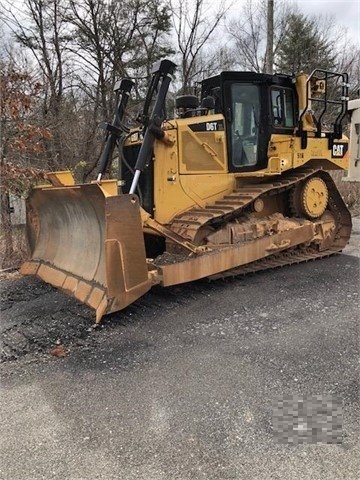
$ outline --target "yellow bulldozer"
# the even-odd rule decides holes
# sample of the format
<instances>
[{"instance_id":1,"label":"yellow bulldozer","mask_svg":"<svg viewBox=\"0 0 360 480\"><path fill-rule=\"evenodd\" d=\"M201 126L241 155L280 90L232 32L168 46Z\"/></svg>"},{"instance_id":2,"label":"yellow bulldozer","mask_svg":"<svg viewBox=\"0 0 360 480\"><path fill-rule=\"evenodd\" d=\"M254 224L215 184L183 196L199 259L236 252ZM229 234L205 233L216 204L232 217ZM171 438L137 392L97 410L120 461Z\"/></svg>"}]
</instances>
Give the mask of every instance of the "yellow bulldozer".
<instances>
[{"instance_id":1,"label":"yellow bulldozer","mask_svg":"<svg viewBox=\"0 0 360 480\"><path fill-rule=\"evenodd\" d=\"M144 294L154 285L170 286L206 277L219 278L320 258L341 251L347 243L351 232L351 217L330 175L331 170L348 169L348 139L342 134L342 124L347 112L348 74L317 70L307 76L272 75L249 72L224 72L202 81L199 95L183 95L175 99L174 115L166 115L168 89L176 66L166 58L154 66L139 125L130 128L124 124L126 106L134 82L124 78L117 86L116 109L112 123L106 124L106 140L96 180L85 184L76 184L70 172L50 172L47 177L51 184L35 187L27 200L27 225L31 257L21 268L22 273L35 275L95 309L97 323L106 314L123 309ZM119 175L115 180L106 178L116 148L119 156ZM334 111L331 123L328 116Z\"/></svg>"}]
</instances>

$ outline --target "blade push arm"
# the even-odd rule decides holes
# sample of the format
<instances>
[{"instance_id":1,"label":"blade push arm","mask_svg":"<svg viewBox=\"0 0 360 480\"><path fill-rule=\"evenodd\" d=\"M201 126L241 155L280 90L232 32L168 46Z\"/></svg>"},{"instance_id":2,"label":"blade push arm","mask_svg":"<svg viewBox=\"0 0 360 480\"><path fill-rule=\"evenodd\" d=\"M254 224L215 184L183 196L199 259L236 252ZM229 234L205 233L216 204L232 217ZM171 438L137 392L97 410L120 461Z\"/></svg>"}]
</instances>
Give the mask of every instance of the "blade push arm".
<instances>
[{"instance_id":1,"label":"blade push arm","mask_svg":"<svg viewBox=\"0 0 360 480\"><path fill-rule=\"evenodd\" d=\"M134 86L134 82L128 79L122 79L121 82L117 82L115 87L117 102L116 110L113 119L112 124L105 124L104 128L107 132L105 147L104 148L99 161L99 167L97 180L100 181L110 163L117 140L124 130L122 123L124 116L126 107L132 87Z\"/></svg>"},{"instance_id":2,"label":"blade push arm","mask_svg":"<svg viewBox=\"0 0 360 480\"><path fill-rule=\"evenodd\" d=\"M141 173L149 162L152 154L154 142L164 118L165 105L166 97L171 80L171 76L175 69L176 65L172 62L168 60L163 60L154 66L153 72L153 78L151 83L152 87L152 92L154 93L161 79L161 84L157 94L155 102L144 137L135 166L135 172L129 194L133 194L136 190L139 178Z\"/></svg>"}]
</instances>

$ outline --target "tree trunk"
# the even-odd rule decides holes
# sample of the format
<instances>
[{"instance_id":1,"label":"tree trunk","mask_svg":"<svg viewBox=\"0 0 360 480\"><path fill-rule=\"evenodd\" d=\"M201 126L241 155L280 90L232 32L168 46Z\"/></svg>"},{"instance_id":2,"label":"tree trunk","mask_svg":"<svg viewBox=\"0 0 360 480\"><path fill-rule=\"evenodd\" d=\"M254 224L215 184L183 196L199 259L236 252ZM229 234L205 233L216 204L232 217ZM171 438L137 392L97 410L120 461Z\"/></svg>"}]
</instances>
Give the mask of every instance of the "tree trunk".
<instances>
[{"instance_id":1,"label":"tree trunk","mask_svg":"<svg viewBox=\"0 0 360 480\"><path fill-rule=\"evenodd\" d=\"M267 37L266 52L266 56L265 73L273 74L273 65L274 57L273 52L274 30L274 0L268 0L267 17Z\"/></svg>"},{"instance_id":2,"label":"tree trunk","mask_svg":"<svg viewBox=\"0 0 360 480\"><path fill-rule=\"evenodd\" d=\"M1 198L1 233L3 237L4 241L4 251L2 252L3 256L1 259L1 267L4 268L11 266L11 259L13 255L14 251L12 230L12 226L10 208L10 201L8 192L1 192L0 196Z\"/></svg>"}]
</instances>

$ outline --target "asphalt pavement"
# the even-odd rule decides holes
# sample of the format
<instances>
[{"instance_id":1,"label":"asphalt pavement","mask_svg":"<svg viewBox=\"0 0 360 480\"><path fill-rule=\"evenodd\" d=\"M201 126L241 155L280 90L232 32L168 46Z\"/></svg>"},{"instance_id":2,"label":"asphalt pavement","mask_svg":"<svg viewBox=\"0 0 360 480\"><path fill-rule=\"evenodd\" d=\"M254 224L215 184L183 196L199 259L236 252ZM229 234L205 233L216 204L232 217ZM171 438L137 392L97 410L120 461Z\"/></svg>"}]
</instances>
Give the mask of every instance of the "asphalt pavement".
<instances>
[{"instance_id":1,"label":"asphalt pavement","mask_svg":"<svg viewBox=\"0 0 360 480\"><path fill-rule=\"evenodd\" d=\"M173 479L316 480L358 480L360 470L358 361L359 357L358 309L359 305L359 223L357 219L350 246L342 254L322 260L259 273L237 279L210 283L197 282L190 286L170 288L168 299L163 290L157 290L149 298L147 307L139 312L135 308L109 316L102 329L92 331L85 340L66 344L66 357L54 357L47 352L29 355L1 364L0 429L0 479L143 480ZM336 443L279 443L274 432L273 400L280 397L307 398L314 395L338 398L342 404L341 440Z\"/></svg>"}]
</instances>

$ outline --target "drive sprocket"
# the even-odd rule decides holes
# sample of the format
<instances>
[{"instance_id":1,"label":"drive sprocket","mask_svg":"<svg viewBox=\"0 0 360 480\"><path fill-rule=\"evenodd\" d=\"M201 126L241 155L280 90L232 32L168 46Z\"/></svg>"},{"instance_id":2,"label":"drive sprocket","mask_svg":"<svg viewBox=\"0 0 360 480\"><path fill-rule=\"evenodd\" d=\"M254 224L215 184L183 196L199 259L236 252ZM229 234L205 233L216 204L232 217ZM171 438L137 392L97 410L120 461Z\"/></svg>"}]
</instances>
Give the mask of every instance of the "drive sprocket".
<instances>
[{"instance_id":1,"label":"drive sprocket","mask_svg":"<svg viewBox=\"0 0 360 480\"><path fill-rule=\"evenodd\" d=\"M296 185L291 194L291 205L292 213L297 216L305 216L310 219L315 219L321 217L325 211L327 207L329 194L327 186L324 180L318 176L314 176L309 178L303 182Z\"/></svg>"}]
</instances>

